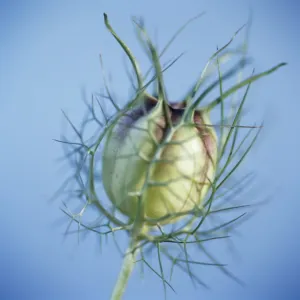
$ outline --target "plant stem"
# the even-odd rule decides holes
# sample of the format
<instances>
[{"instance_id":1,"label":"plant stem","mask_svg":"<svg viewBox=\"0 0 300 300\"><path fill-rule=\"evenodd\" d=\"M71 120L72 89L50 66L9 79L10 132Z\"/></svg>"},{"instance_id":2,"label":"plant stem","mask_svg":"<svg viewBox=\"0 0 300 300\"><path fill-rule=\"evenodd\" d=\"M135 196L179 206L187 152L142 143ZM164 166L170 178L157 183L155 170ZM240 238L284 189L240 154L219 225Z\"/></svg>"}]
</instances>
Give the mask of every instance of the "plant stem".
<instances>
[{"instance_id":1,"label":"plant stem","mask_svg":"<svg viewBox=\"0 0 300 300\"><path fill-rule=\"evenodd\" d=\"M135 258L137 254L138 250L136 248L138 243L137 243L135 239L132 239L123 260L122 268L121 269L116 283L111 297L111 300L121 300L130 276L133 270L135 262Z\"/></svg>"}]
</instances>

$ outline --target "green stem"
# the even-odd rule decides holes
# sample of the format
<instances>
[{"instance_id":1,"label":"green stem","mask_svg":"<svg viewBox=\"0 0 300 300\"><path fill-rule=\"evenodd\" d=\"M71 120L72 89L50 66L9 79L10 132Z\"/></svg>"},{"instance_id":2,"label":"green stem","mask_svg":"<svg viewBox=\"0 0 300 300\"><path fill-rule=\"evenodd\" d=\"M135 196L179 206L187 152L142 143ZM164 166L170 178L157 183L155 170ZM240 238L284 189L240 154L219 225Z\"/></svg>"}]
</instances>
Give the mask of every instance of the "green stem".
<instances>
[{"instance_id":1,"label":"green stem","mask_svg":"<svg viewBox=\"0 0 300 300\"><path fill-rule=\"evenodd\" d=\"M133 270L135 262L135 259L138 251L137 248L137 244L138 244L135 239L132 239L132 240L125 255L121 269L116 283L111 297L111 300L121 300L130 276Z\"/></svg>"}]
</instances>

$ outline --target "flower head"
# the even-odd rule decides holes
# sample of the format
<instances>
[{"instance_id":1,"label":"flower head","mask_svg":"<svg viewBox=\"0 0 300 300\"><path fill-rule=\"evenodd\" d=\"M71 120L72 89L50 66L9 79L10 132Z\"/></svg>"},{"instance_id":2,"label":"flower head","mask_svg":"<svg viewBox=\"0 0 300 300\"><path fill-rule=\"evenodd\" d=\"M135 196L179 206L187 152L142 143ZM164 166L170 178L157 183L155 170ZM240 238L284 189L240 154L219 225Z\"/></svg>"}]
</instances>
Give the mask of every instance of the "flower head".
<instances>
[{"instance_id":1,"label":"flower head","mask_svg":"<svg viewBox=\"0 0 300 300\"><path fill-rule=\"evenodd\" d=\"M221 200L229 194L231 198L238 198L241 189L239 185L245 183L245 178L239 179L237 185L223 191L222 189L239 167L251 149L259 134L250 135L258 127L241 125L243 108L251 83L275 71L286 63L281 63L266 71L249 77L224 90L223 82L243 69L247 61L244 56L233 68L221 73L221 65L225 58L239 55L240 51L225 51L234 38L211 56L201 75L181 102L171 103L167 100L163 78L163 73L168 67L163 70L160 64L161 56L171 43L159 55L141 23L136 23L140 39L151 58L153 77L147 81L147 76L142 76L139 66L129 47L122 41L109 24L106 14L104 14L105 25L128 56L136 77L134 97L123 107L119 107L111 96L104 79L107 94L103 97L110 100L115 112L100 118L96 114L94 97L88 108L89 117L83 120L82 127L78 129L67 119L79 139L75 142L61 141L67 148L67 158L75 168L74 176L68 179L59 191L61 192L72 179L78 186L76 192L84 204L78 213L71 213L67 208L63 211L80 226L101 236L118 231L125 231L130 239L128 250L124 259L124 264L111 299L121 299L129 276L137 260L144 263L153 270L143 252L144 249L156 249L160 272L154 271L162 279L164 286L172 287L165 279L162 255L171 262L172 267L177 266L198 283L205 285L192 271L190 265L213 265L218 267L226 274L238 281L205 248L205 242L227 238L230 230L245 214L241 214L226 222L220 218L215 222L216 216L225 212L233 212L246 207L242 204L231 206ZM232 109L232 114L225 115L224 101L231 95L245 87L243 96ZM82 217L89 206L95 208L99 214L96 223L82 223ZM208 257L209 263L192 259L187 249L194 246L198 248ZM86 125L92 121L96 126L96 135L87 139L83 137ZM215 108L219 108L220 121L218 134L216 125L211 122L209 113ZM217 87L220 95L204 106L202 101ZM203 84L216 68L219 77L205 88ZM168 246L170 242L178 244L178 253L170 252ZM155 96L148 95L147 89L151 83L155 83ZM112 208L99 195L104 187ZM250 130L240 139L239 133L246 128ZM211 220L209 228L205 228L207 217ZM96 100L103 113L101 101ZM97 155L100 151L101 159L100 164ZM177 226L163 226L173 223ZM176 222L185 217L184 222ZM140 253L140 260L135 259Z\"/></svg>"}]
</instances>

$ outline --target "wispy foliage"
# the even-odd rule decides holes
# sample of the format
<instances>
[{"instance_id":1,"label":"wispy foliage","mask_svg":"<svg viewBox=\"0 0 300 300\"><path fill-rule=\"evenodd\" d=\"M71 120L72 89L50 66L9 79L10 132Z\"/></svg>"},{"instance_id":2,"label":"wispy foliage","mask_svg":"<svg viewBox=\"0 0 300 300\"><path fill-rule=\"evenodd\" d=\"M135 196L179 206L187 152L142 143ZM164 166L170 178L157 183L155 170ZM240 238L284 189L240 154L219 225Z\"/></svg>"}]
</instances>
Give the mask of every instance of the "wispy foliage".
<instances>
[{"instance_id":1,"label":"wispy foliage","mask_svg":"<svg viewBox=\"0 0 300 300\"><path fill-rule=\"evenodd\" d=\"M234 176L252 148L262 127L261 124L243 124L243 110L252 83L259 79L272 73L286 64L282 63L258 74L253 73L241 80L242 71L249 63L245 44L233 50L229 48L235 38L244 27L237 31L230 40L210 57L200 76L185 97L186 109L181 121L176 127L187 123L193 110L199 108L209 111L217 111L220 119L214 126L218 132L219 137L217 172L203 206L196 206L188 212L167 215L160 219L149 219L143 220L137 216L134 220L123 215L108 201L103 191L102 181L101 158L102 146L110 129L124 116L141 101L150 85L155 84L157 96L167 105L165 86L163 78L166 71L172 71L172 65L180 58L181 54L167 65L161 64L161 59L177 36L187 25L200 16L192 19L182 26L159 54L141 21L134 19L138 38L152 62L151 68L143 74L131 50L117 34L109 23L108 17L104 13L104 20L106 27L122 48L130 61L133 73L129 72L131 83L135 90L135 95L124 107L120 106L110 91L103 68L103 81L105 93L95 93L90 100L85 100L86 112L80 125L76 126L64 112L66 119L74 133L75 138L69 139L64 136L55 141L62 143L64 154L64 161L69 163L72 173L62 184L54 197L66 197L69 203L79 198L82 204L75 214L64 200L62 210L70 219L71 223L76 223L78 236L84 231L93 232L101 238L109 236L113 237L117 243L116 232L125 232L129 238L134 236L135 242L124 255L135 253L135 264L141 266L141 270L149 269L161 279L165 296L168 288L174 290L171 284L172 275L176 267L189 276L194 284L207 287L206 283L199 277L196 268L200 266L215 267L237 282L242 283L239 279L229 272L226 265L217 260L218 253L212 254L207 247L210 243L220 243L231 238L238 225L246 219L251 203L245 202L247 188L254 177L250 174ZM98 220L88 222L82 218L90 207L98 213ZM154 157L170 142L171 136L167 135L157 147ZM171 225L160 225L166 221L183 215L185 216L181 221ZM240 79L232 86L225 89L225 82L235 76ZM196 247L207 260L200 260L191 254ZM153 267L148 259L150 253L157 256L157 265ZM141 228L141 221L153 225L148 231L136 230ZM238 58L231 68L223 70L226 61ZM203 104L208 96L218 91L218 96L207 104ZM146 181L138 196L142 198L143 193L151 184ZM232 98L238 91L242 91L241 98ZM224 101L231 97L229 108ZM207 85L214 76L218 77ZM154 161L149 163L149 171ZM93 130L88 129L91 124ZM70 232L69 226L66 232ZM101 57L101 68L103 63Z\"/></svg>"}]
</instances>

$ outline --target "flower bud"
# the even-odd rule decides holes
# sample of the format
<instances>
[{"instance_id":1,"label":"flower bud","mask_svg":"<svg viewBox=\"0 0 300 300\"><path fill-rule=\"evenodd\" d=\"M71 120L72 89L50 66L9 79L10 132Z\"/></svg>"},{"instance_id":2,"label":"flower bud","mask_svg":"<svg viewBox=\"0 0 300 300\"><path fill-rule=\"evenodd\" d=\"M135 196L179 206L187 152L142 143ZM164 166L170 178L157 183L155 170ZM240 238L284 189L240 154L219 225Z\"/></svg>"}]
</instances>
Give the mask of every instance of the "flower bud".
<instances>
[{"instance_id":1,"label":"flower bud","mask_svg":"<svg viewBox=\"0 0 300 300\"><path fill-rule=\"evenodd\" d=\"M184 123L177 127L185 111L185 103L167 105L168 113L173 126L171 131L164 107L162 102L153 97L145 96L143 105L130 111L127 115L121 118L116 125L111 128L106 141L103 156L103 182L105 190L110 200L119 210L132 219L136 216L139 198L142 197L144 218L158 219L166 216L191 210L196 206L200 207L214 179L217 156L217 137L214 129L211 125L207 111L194 110L192 123ZM167 223L172 223L179 218L168 219ZM168 134L172 135L165 141Z\"/></svg>"}]
</instances>

